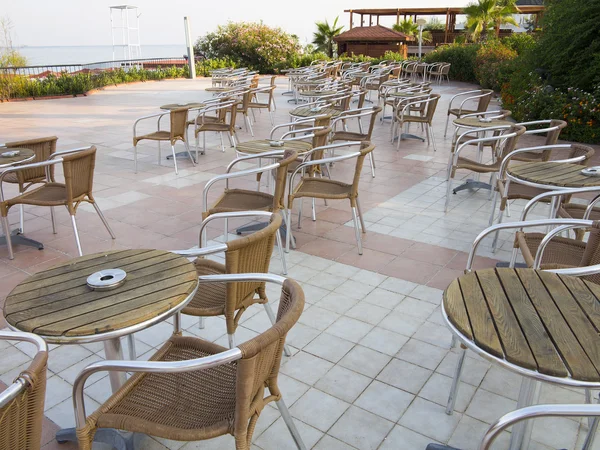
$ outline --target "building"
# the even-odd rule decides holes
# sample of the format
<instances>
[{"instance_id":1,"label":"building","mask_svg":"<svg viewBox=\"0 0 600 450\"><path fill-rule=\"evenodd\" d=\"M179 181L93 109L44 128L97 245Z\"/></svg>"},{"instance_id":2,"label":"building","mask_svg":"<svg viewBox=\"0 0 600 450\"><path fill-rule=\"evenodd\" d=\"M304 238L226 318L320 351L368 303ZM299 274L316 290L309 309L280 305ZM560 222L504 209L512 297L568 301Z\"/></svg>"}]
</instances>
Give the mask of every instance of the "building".
<instances>
[{"instance_id":1,"label":"building","mask_svg":"<svg viewBox=\"0 0 600 450\"><path fill-rule=\"evenodd\" d=\"M364 27L355 27L338 35L334 39L338 46L338 54L359 55L364 55L374 57L379 57L383 56L385 52L389 51L401 53L406 56L407 48L406 43L414 40L414 38L380 25Z\"/></svg>"}]
</instances>

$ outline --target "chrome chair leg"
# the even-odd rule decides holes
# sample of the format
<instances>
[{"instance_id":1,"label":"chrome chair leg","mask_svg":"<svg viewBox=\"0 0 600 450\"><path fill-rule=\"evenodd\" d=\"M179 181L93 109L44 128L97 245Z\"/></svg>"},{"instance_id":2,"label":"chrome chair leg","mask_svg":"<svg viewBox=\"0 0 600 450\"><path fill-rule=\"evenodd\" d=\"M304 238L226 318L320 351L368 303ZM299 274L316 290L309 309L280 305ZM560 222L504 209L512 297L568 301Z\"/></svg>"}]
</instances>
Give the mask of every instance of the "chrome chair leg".
<instances>
[{"instance_id":1,"label":"chrome chair leg","mask_svg":"<svg viewBox=\"0 0 600 450\"><path fill-rule=\"evenodd\" d=\"M178 171L177 160L176 153L174 147L174 145L171 145L172 155L173 155L173 159L175 170L176 175L178 175Z\"/></svg>"},{"instance_id":2,"label":"chrome chair leg","mask_svg":"<svg viewBox=\"0 0 600 450\"><path fill-rule=\"evenodd\" d=\"M196 160L195 162L194 158L191 153L188 142L187 141L183 141L187 152L190 159L194 167L196 164Z\"/></svg>"},{"instance_id":3,"label":"chrome chair leg","mask_svg":"<svg viewBox=\"0 0 600 450\"><path fill-rule=\"evenodd\" d=\"M452 415L454 410L457 395L460 382L460 379L466 354L466 347L462 344L460 345L461 351L457 364L448 400L447 406L445 411L447 415Z\"/></svg>"},{"instance_id":4,"label":"chrome chair leg","mask_svg":"<svg viewBox=\"0 0 600 450\"><path fill-rule=\"evenodd\" d=\"M80 240L76 223L75 215L71 215L71 219L72 225L74 232L75 237L78 250L79 256L83 256Z\"/></svg>"},{"instance_id":5,"label":"chrome chair leg","mask_svg":"<svg viewBox=\"0 0 600 450\"><path fill-rule=\"evenodd\" d=\"M56 227L56 221L55 216L54 207L50 207L51 220L53 232L53 234L57 234Z\"/></svg>"},{"instance_id":6,"label":"chrome chair leg","mask_svg":"<svg viewBox=\"0 0 600 450\"><path fill-rule=\"evenodd\" d=\"M203 316L199 317L199 327L200 329L204 329L205 327L205 317L201 317Z\"/></svg>"},{"instance_id":7,"label":"chrome chair leg","mask_svg":"<svg viewBox=\"0 0 600 450\"><path fill-rule=\"evenodd\" d=\"M316 222L316 199L314 198L313 197L311 203L312 203L311 207L312 221L315 222Z\"/></svg>"},{"instance_id":8,"label":"chrome chair leg","mask_svg":"<svg viewBox=\"0 0 600 450\"><path fill-rule=\"evenodd\" d=\"M137 161L137 145L138 144L134 145L134 173L136 173L138 172Z\"/></svg>"},{"instance_id":9,"label":"chrome chair leg","mask_svg":"<svg viewBox=\"0 0 600 450\"><path fill-rule=\"evenodd\" d=\"M366 233L366 228L363 217L362 212L359 201L359 199L360 198L356 197L356 203L357 211L363 233Z\"/></svg>"},{"instance_id":10,"label":"chrome chair leg","mask_svg":"<svg viewBox=\"0 0 600 450\"><path fill-rule=\"evenodd\" d=\"M291 237L291 209L287 209L283 214L284 214L284 218L286 222L286 247L285 249L286 253L289 253Z\"/></svg>"},{"instance_id":11,"label":"chrome chair leg","mask_svg":"<svg viewBox=\"0 0 600 450\"><path fill-rule=\"evenodd\" d=\"M363 254L361 238L361 234L360 232L357 211L356 207L352 206L352 212L354 224L356 241L357 241L358 251L359 255Z\"/></svg>"},{"instance_id":12,"label":"chrome chair leg","mask_svg":"<svg viewBox=\"0 0 600 450\"><path fill-rule=\"evenodd\" d=\"M304 200L305 199L301 198L299 200L299 206L298 219L297 228L300 229L301 229L301 224L303 209L303 204Z\"/></svg>"},{"instance_id":13,"label":"chrome chair leg","mask_svg":"<svg viewBox=\"0 0 600 450\"><path fill-rule=\"evenodd\" d=\"M283 276L288 274L286 261L285 258L285 254L280 230L277 230L276 237L278 249L281 261L282 267L282 272Z\"/></svg>"},{"instance_id":14,"label":"chrome chair leg","mask_svg":"<svg viewBox=\"0 0 600 450\"><path fill-rule=\"evenodd\" d=\"M228 242L229 233L228 232L228 220L226 217L224 220L224 242Z\"/></svg>"},{"instance_id":15,"label":"chrome chair leg","mask_svg":"<svg viewBox=\"0 0 600 450\"><path fill-rule=\"evenodd\" d=\"M19 206L20 221L19 219L19 231L20 233L24 233L24 206L25 205L21 204ZM19 193L22 194L22 192Z\"/></svg>"},{"instance_id":16,"label":"chrome chair leg","mask_svg":"<svg viewBox=\"0 0 600 450\"><path fill-rule=\"evenodd\" d=\"M447 130L449 122L449 116L450 116L448 113L446 123L445 125L444 138L448 137L447 136Z\"/></svg>"},{"instance_id":17,"label":"chrome chair leg","mask_svg":"<svg viewBox=\"0 0 600 450\"><path fill-rule=\"evenodd\" d=\"M92 204L104 225L105 227L108 231L112 238L112 239L116 239L116 237L113 232L106 219L96 202L93 202Z\"/></svg>"},{"instance_id":18,"label":"chrome chair leg","mask_svg":"<svg viewBox=\"0 0 600 450\"><path fill-rule=\"evenodd\" d=\"M223 138L222 132L219 132L220 141L221 145L222 152L225 152L225 150Z\"/></svg>"},{"instance_id":19,"label":"chrome chair leg","mask_svg":"<svg viewBox=\"0 0 600 450\"><path fill-rule=\"evenodd\" d=\"M3 230L6 240L9 258L10 260L14 259L13 249L12 244L10 230L8 219L7 217L2 217L2 226Z\"/></svg>"},{"instance_id":20,"label":"chrome chair leg","mask_svg":"<svg viewBox=\"0 0 600 450\"><path fill-rule=\"evenodd\" d=\"M371 170L372 178L375 178L375 164L372 150L369 154L369 158Z\"/></svg>"},{"instance_id":21,"label":"chrome chair leg","mask_svg":"<svg viewBox=\"0 0 600 450\"><path fill-rule=\"evenodd\" d=\"M135 342L134 335L132 334L128 334L130 335L127 335L128 348L129 358L131 361L135 361L137 359L135 346Z\"/></svg>"},{"instance_id":22,"label":"chrome chair leg","mask_svg":"<svg viewBox=\"0 0 600 450\"><path fill-rule=\"evenodd\" d=\"M230 349L235 347L235 335L233 334L229 334L228 332L228 339L229 347Z\"/></svg>"},{"instance_id":23,"label":"chrome chair leg","mask_svg":"<svg viewBox=\"0 0 600 450\"><path fill-rule=\"evenodd\" d=\"M161 156L161 143L162 142L158 141L158 164L159 166L162 165Z\"/></svg>"},{"instance_id":24,"label":"chrome chair leg","mask_svg":"<svg viewBox=\"0 0 600 450\"><path fill-rule=\"evenodd\" d=\"M298 450L306 450L306 447L298 431L282 397L280 400L276 401L277 406L285 423L293 438Z\"/></svg>"}]
</instances>

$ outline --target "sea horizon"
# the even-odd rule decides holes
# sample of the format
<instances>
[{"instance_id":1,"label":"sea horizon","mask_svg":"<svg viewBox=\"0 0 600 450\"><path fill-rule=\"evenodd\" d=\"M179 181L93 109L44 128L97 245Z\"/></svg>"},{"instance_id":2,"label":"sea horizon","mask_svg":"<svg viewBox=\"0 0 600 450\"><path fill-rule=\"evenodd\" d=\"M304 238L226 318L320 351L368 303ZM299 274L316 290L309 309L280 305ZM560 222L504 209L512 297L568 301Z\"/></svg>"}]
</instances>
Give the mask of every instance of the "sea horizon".
<instances>
[{"instance_id":1,"label":"sea horizon","mask_svg":"<svg viewBox=\"0 0 600 450\"><path fill-rule=\"evenodd\" d=\"M55 45L37 46L22 45L14 48L27 59L27 66L52 65L86 64L113 60L113 45L79 45L59 46ZM186 52L186 48L184 44L163 44L161 45L141 45L141 50L142 58L151 58L182 57ZM123 49L115 47L115 59L125 59L123 53Z\"/></svg>"}]
</instances>

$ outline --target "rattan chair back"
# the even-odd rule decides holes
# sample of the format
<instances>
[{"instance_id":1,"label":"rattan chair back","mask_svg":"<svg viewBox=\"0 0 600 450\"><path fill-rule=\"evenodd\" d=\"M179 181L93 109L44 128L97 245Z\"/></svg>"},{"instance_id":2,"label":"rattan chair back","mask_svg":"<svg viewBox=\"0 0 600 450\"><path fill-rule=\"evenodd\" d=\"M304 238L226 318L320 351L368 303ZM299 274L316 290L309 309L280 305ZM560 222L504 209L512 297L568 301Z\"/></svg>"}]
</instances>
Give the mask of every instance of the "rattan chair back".
<instances>
[{"instance_id":1,"label":"rattan chair back","mask_svg":"<svg viewBox=\"0 0 600 450\"><path fill-rule=\"evenodd\" d=\"M425 115L426 119L429 124L432 124L433 117L435 113L439 100L442 96L439 94L430 94L428 100L426 108Z\"/></svg>"},{"instance_id":2,"label":"rattan chair back","mask_svg":"<svg viewBox=\"0 0 600 450\"><path fill-rule=\"evenodd\" d=\"M72 154L63 156L63 169L65 181L67 200L67 207L71 215L74 215L75 210L80 202L87 197L93 200L92 192L94 171L95 165L96 148L92 147L91 149L82 151Z\"/></svg>"},{"instance_id":3,"label":"rattan chair back","mask_svg":"<svg viewBox=\"0 0 600 450\"><path fill-rule=\"evenodd\" d=\"M180 108L170 111L170 139L171 145L174 145L176 141L180 140L185 141L185 134L187 122L188 112L188 108Z\"/></svg>"},{"instance_id":4,"label":"rattan chair back","mask_svg":"<svg viewBox=\"0 0 600 450\"><path fill-rule=\"evenodd\" d=\"M358 196L358 191L360 178L365 159L376 147L370 142L362 142L360 150L360 154L357 158L355 168L352 184L350 198L350 202L352 207L356 207L356 199Z\"/></svg>"},{"instance_id":5,"label":"rattan chair back","mask_svg":"<svg viewBox=\"0 0 600 450\"><path fill-rule=\"evenodd\" d=\"M284 208L286 185L288 170L290 164L294 163L298 156L297 152L286 150L279 162L279 166L277 169L275 177L275 185L273 197L273 213Z\"/></svg>"},{"instance_id":6,"label":"rattan chair back","mask_svg":"<svg viewBox=\"0 0 600 450\"><path fill-rule=\"evenodd\" d=\"M41 446L42 427L44 416L44 406L46 386L46 377L48 353L46 349L38 352L27 369L23 370L13 384L21 384L25 386L12 400L8 400L6 404L0 407L0 450L39 450ZM0 336L0 340L16 338Z\"/></svg>"},{"instance_id":7,"label":"rattan chair back","mask_svg":"<svg viewBox=\"0 0 600 450\"><path fill-rule=\"evenodd\" d=\"M243 237L227 242L228 248L225 253L225 265L227 274L253 273L268 273L276 235L282 223L282 216L276 212L272 217L269 224L263 229ZM232 334L236 331L237 325L242 314L248 307L257 302L254 298L255 291L261 299L266 299L265 282L237 282L226 284L226 292L225 315L227 329L227 333Z\"/></svg>"},{"instance_id":8,"label":"rattan chair back","mask_svg":"<svg viewBox=\"0 0 600 450\"><path fill-rule=\"evenodd\" d=\"M476 111L479 112L485 112L487 109L490 103L492 97L493 91L493 90L488 89L484 89L480 92L483 94L487 94L480 97L477 103L477 106Z\"/></svg>"},{"instance_id":9,"label":"rattan chair back","mask_svg":"<svg viewBox=\"0 0 600 450\"><path fill-rule=\"evenodd\" d=\"M46 161L56 152L57 136L49 137L11 142L4 144L8 148L16 149L23 148L27 148L34 151L35 155L33 160L28 163L36 163ZM36 168L31 168L21 171L16 172L14 178L5 178L4 181L9 182L18 183L20 192L24 191L28 187L32 184L42 182L46 180L46 171L44 167L38 167ZM54 167L50 165L50 180L54 180Z\"/></svg>"}]
</instances>

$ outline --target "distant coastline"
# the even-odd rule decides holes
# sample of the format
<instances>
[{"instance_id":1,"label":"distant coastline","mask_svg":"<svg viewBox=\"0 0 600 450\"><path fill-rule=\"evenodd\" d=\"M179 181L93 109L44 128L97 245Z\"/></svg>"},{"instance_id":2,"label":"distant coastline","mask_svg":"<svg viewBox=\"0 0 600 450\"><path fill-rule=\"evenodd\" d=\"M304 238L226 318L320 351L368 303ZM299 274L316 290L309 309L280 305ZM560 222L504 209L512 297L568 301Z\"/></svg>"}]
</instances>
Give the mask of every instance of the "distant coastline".
<instances>
[{"instance_id":1,"label":"distant coastline","mask_svg":"<svg viewBox=\"0 0 600 450\"><path fill-rule=\"evenodd\" d=\"M109 61L113 59L113 47L110 45L102 45L100 46L23 46L16 48L21 54L27 58L27 65L53 65L80 64L104 61ZM185 45L142 45L142 57L147 58L174 57L182 57L186 52ZM123 52L117 48L115 54L115 59L123 59Z\"/></svg>"}]
</instances>

